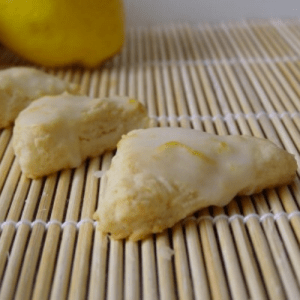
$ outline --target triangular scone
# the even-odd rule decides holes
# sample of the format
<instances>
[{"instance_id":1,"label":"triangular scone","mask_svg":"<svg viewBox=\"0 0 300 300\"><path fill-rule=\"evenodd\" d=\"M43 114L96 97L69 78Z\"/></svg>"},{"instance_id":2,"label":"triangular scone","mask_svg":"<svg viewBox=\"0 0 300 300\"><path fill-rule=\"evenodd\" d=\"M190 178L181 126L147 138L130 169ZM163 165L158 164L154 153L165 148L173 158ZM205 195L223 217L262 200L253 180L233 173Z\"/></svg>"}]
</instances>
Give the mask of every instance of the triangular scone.
<instances>
[{"instance_id":1,"label":"triangular scone","mask_svg":"<svg viewBox=\"0 0 300 300\"><path fill-rule=\"evenodd\" d=\"M152 128L141 130L135 130L124 136L118 144L117 152L112 161L111 166L103 178L104 189L100 199L100 204L94 216L98 221L98 227L101 231L111 233L113 238L128 238L134 240L141 239L151 233L156 233L172 226L177 222L200 209L210 205L223 206L227 204L237 195L246 195L261 191L263 189L289 183L294 179L297 166L294 156L276 146L268 140L247 136L217 136L191 129L175 128Z\"/></svg>"},{"instance_id":2,"label":"triangular scone","mask_svg":"<svg viewBox=\"0 0 300 300\"><path fill-rule=\"evenodd\" d=\"M45 95L55 95L63 93L65 91L72 93L76 93L79 89L78 85L69 83L54 76L31 67L14 67L0 71L0 128L6 127L12 125L19 113L33 101Z\"/></svg>"},{"instance_id":3,"label":"triangular scone","mask_svg":"<svg viewBox=\"0 0 300 300\"><path fill-rule=\"evenodd\" d=\"M50 174L62 169L78 167L84 160L90 157L95 157L101 154L105 151L115 149L118 142L123 134L137 128L145 128L149 126L149 120L146 109L142 104L135 100L127 97L119 97L96 99L92 99L86 96L76 96L65 93L58 96L47 96L39 99L33 102L24 110L20 113L15 122L13 133L13 147L23 173L30 178L34 178Z\"/></svg>"}]
</instances>

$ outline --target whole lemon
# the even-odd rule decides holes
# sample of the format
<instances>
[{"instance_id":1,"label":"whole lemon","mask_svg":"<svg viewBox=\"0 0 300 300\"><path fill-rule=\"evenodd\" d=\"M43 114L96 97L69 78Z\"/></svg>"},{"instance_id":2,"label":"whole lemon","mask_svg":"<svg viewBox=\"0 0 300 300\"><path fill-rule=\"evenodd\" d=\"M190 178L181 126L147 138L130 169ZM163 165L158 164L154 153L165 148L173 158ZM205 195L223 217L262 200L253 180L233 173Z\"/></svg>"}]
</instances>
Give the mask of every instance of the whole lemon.
<instances>
[{"instance_id":1,"label":"whole lemon","mask_svg":"<svg viewBox=\"0 0 300 300\"><path fill-rule=\"evenodd\" d=\"M114 55L121 49L124 39L124 26L123 5L122 0L2 0L0 3L0 41L14 52L27 59L35 63L47 66L60 66L74 64L78 64L87 67L92 67L96 66L106 59Z\"/></svg>"}]
</instances>

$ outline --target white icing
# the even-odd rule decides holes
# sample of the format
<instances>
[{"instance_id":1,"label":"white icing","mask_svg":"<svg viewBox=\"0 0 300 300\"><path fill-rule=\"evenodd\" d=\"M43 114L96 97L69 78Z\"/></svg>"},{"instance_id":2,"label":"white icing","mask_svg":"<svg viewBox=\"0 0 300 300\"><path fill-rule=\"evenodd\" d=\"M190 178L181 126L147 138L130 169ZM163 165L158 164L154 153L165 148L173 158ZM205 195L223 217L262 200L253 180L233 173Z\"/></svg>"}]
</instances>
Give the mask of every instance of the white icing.
<instances>
[{"instance_id":1,"label":"white icing","mask_svg":"<svg viewBox=\"0 0 300 300\"><path fill-rule=\"evenodd\" d=\"M179 182L187 184L190 189L198 191L206 199L214 199L215 204L221 203L223 198L231 198L235 196L236 190L242 189L250 182L254 180L254 171L251 167L251 161L253 150L251 140L245 138L242 143L240 137L232 136L228 137L211 135L194 130L182 130L167 128L153 128L146 131L139 131L135 138L135 133L129 134L127 138L122 141L124 147L128 146L127 151L130 151L130 156L135 159L139 169L152 174L157 178L167 178L169 182ZM231 186L235 187L233 190Z\"/></svg>"},{"instance_id":2,"label":"white icing","mask_svg":"<svg viewBox=\"0 0 300 300\"><path fill-rule=\"evenodd\" d=\"M227 204L238 194L247 194L260 191L265 188L280 184L289 183L294 178L297 167L294 157L267 140L246 136L217 136L195 130L179 128L151 128L142 130L135 130L124 136L118 144L117 155L113 158L110 169L105 174L104 187L99 208L95 214L95 218L99 220L99 226L100 230L111 233L113 238L121 238L128 237L134 241L154 232L160 232L200 209L212 205L223 206Z\"/></svg>"}]
</instances>

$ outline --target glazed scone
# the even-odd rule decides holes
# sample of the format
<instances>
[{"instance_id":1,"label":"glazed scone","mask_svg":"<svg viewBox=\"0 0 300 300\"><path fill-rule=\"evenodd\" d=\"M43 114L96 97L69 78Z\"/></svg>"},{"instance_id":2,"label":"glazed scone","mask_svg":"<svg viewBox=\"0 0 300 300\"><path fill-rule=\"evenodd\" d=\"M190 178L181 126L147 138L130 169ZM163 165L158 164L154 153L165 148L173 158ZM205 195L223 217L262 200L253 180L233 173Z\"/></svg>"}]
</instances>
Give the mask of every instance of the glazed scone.
<instances>
[{"instance_id":1,"label":"glazed scone","mask_svg":"<svg viewBox=\"0 0 300 300\"><path fill-rule=\"evenodd\" d=\"M92 99L86 96L76 96L66 93L56 96L47 96L39 99L33 102L24 110L20 113L15 122L13 133L13 145L15 153L21 167L22 172L29 178L37 178L67 168L71 168L78 167L85 159L98 156L105 151L114 149L122 135L136 128L144 128L149 126L149 120L145 107L140 103L133 99L125 97L120 97L96 99Z\"/></svg>"},{"instance_id":2,"label":"glazed scone","mask_svg":"<svg viewBox=\"0 0 300 300\"><path fill-rule=\"evenodd\" d=\"M294 156L276 146L268 140L247 136L219 136L201 132L196 130L179 128L151 128L142 130L134 130L123 137L118 144L117 152L112 161L110 168L102 179L104 184L99 206L94 216L98 223L98 229L106 233L111 233L113 238L128 238L132 240L138 240L152 233L160 232L200 209L211 205L222 206L226 205L237 195L247 195L258 192L263 189L290 183L295 177L297 166Z\"/></svg>"},{"instance_id":3,"label":"glazed scone","mask_svg":"<svg viewBox=\"0 0 300 300\"><path fill-rule=\"evenodd\" d=\"M79 89L78 85L69 83L54 76L37 69L29 67L14 67L0 71L0 128L6 127L12 125L19 113L33 101L45 95L55 95L63 93L65 91L72 93L76 93Z\"/></svg>"}]
</instances>

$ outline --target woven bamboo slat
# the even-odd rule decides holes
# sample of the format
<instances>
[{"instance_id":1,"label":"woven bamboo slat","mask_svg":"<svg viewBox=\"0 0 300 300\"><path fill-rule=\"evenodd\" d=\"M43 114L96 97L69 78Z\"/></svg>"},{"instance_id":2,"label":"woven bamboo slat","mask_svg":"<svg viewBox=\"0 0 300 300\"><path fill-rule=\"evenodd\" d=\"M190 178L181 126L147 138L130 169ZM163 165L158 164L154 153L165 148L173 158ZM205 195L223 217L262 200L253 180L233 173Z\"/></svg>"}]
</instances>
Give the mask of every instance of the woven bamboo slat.
<instances>
[{"instance_id":1,"label":"woven bamboo slat","mask_svg":"<svg viewBox=\"0 0 300 300\"><path fill-rule=\"evenodd\" d=\"M97 207L101 207L101 195L105 180L99 174L109 169L114 151L84 162L78 169L64 170L44 178L33 180L27 179L22 173L14 154L12 142L13 128L0 129L0 299L73 299L131 300L178 299L300 299L300 171L293 184L265 191L253 196L237 197L224 208L210 207L197 212L169 229L138 242L122 240L116 241L98 231L92 216ZM180 24L128 29L124 50L97 69L87 70L78 67L44 70L67 81L79 84L81 92L92 97L103 97L117 95L130 95L146 105L153 127L184 127L224 135L252 135L266 138L294 154L300 167L300 20L256 20L218 24ZM31 65L0 45L0 68Z\"/></svg>"}]
</instances>

